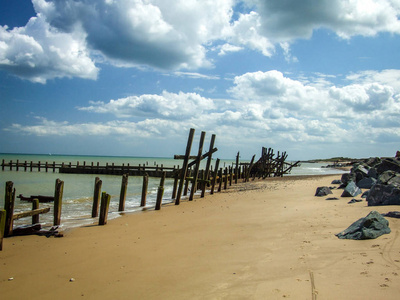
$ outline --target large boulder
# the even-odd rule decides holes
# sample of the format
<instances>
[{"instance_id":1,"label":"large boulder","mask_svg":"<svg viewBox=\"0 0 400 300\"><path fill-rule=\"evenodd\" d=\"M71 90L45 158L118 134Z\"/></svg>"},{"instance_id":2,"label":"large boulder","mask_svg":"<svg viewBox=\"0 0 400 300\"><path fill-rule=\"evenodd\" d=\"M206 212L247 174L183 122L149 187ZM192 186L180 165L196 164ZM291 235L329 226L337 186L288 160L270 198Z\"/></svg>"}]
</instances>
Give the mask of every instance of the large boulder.
<instances>
[{"instance_id":1,"label":"large boulder","mask_svg":"<svg viewBox=\"0 0 400 300\"><path fill-rule=\"evenodd\" d=\"M389 170L392 171L399 173L400 173L400 159L396 158L386 158L382 160L382 162L378 165L376 167L378 174L382 174L384 172Z\"/></svg>"},{"instance_id":2,"label":"large boulder","mask_svg":"<svg viewBox=\"0 0 400 300\"><path fill-rule=\"evenodd\" d=\"M353 173L344 173L343 175L342 173L341 180L342 184L346 186L350 181L355 181L356 177L357 176Z\"/></svg>"},{"instance_id":3,"label":"large boulder","mask_svg":"<svg viewBox=\"0 0 400 300\"><path fill-rule=\"evenodd\" d=\"M341 196L342 197L354 197L362 193L362 190L356 185L354 181L350 181L345 188Z\"/></svg>"},{"instance_id":4,"label":"large boulder","mask_svg":"<svg viewBox=\"0 0 400 300\"><path fill-rule=\"evenodd\" d=\"M389 170L384 172L378 177L378 183L387 185L390 184L394 185L395 186L400 186L400 174Z\"/></svg>"},{"instance_id":5,"label":"large boulder","mask_svg":"<svg viewBox=\"0 0 400 300\"><path fill-rule=\"evenodd\" d=\"M358 220L351 225L347 229L335 235L341 239L352 239L357 240L374 239L384 234L387 234L391 232L390 228L388 227L389 223L383 216L376 211L371 211L366 217Z\"/></svg>"},{"instance_id":6,"label":"large boulder","mask_svg":"<svg viewBox=\"0 0 400 300\"><path fill-rule=\"evenodd\" d=\"M393 185L388 185L376 183L370 190L367 197L368 206L392 205L400 205L400 188Z\"/></svg>"},{"instance_id":7,"label":"large boulder","mask_svg":"<svg viewBox=\"0 0 400 300\"><path fill-rule=\"evenodd\" d=\"M363 189L369 189L375 184L377 180L373 178L364 178L359 181L358 181L356 185L360 188Z\"/></svg>"}]
</instances>

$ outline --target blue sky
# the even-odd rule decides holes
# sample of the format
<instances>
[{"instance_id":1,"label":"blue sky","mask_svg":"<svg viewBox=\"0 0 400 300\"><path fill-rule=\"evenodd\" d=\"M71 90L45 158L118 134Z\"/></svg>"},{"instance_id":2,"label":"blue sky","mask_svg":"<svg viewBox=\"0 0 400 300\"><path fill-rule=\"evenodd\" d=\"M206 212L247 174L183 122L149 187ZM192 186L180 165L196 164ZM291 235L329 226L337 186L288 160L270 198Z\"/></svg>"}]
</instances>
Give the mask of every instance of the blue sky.
<instances>
[{"instance_id":1,"label":"blue sky","mask_svg":"<svg viewBox=\"0 0 400 300\"><path fill-rule=\"evenodd\" d=\"M44 0L22 1L0 0L0 152L102 155L155 156L167 157L184 152L189 128L196 128L195 151L201 131L207 131L206 142L210 140L211 134L217 134L218 158L233 158L239 150L243 159L259 154L263 146L287 152L292 160L347 156L352 157L393 156L400 147L400 2L396 0L303 0L242 0L167 1L163 0L72 0L58 1Z\"/></svg>"}]
</instances>

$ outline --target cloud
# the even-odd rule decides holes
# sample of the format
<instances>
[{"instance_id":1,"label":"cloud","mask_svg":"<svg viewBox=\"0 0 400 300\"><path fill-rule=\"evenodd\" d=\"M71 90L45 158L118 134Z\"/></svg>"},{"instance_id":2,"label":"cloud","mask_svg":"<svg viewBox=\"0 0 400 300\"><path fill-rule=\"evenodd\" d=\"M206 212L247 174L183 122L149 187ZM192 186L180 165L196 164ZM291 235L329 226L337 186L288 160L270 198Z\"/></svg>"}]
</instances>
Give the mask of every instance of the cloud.
<instances>
[{"instance_id":1,"label":"cloud","mask_svg":"<svg viewBox=\"0 0 400 300\"><path fill-rule=\"evenodd\" d=\"M150 95L132 96L115 100L111 100L107 103L101 102L91 102L92 105L87 107L79 107L78 110L100 113L106 113L113 114L118 117L128 118L131 117L136 117L159 118L171 120L178 120L189 119L195 116L211 111L216 108L212 99L205 98L195 93L185 93L181 92L177 94L163 91L161 95Z\"/></svg>"},{"instance_id":2,"label":"cloud","mask_svg":"<svg viewBox=\"0 0 400 300\"><path fill-rule=\"evenodd\" d=\"M5 26L0 26L0 69L8 71L18 76L35 82L44 83L49 79L64 77L78 77L86 79L96 79L99 71L89 56L83 35L72 35L60 32L51 28L41 17L32 17L25 27L17 28L10 30Z\"/></svg>"},{"instance_id":3,"label":"cloud","mask_svg":"<svg viewBox=\"0 0 400 300\"><path fill-rule=\"evenodd\" d=\"M387 0L323 0L319 1L307 0L303 1L291 0L287 1L275 0L266 1L260 0L249 0L248 2L256 5L262 24L262 34L275 42L289 42L294 39L301 38L307 39L311 37L314 30L320 28L328 28L343 38L349 38L356 35L369 36L373 36L381 32L386 32L400 34L400 22L398 19L400 12L400 6L397 1Z\"/></svg>"}]
</instances>

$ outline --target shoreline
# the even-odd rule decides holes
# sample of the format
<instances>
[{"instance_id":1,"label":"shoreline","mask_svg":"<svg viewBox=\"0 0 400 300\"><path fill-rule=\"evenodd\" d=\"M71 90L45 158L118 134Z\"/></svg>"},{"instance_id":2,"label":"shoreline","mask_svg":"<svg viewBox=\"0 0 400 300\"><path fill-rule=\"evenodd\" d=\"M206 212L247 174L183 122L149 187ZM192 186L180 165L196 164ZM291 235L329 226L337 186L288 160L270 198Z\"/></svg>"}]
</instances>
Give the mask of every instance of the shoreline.
<instances>
[{"instance_id":1,"label":"shoreline","mask_svg":"<svg viewBox=\"0 0 400 300\"><path fill-rule=\"evenodd\" d=\"M334 235L374 209L382 213L398 209L392 206L368 207L365 202L349 205L349 198L340 198L341 190L333 190L333 195L341 199L336 201L326 201L324 197L314 197L317 186L330 186L333 179L339 179L341 174L274 177L230 186L227 190L190 201L185 200L178 206L171 204L164 205L160 211L148 210L128 214L109 221L106 226L90 225L66 231L63 238L50 238L31 236L6 238L0 257L0 288L6 299L52 299L56 296L61 299L85 298L90 299L265 299L312 299L311 282L315 282L315 289L321 299L369 299L374 298L397 299L400 289L400 261L398 233L400 229L400 220L388 218L392 232L375 240L356 241L339 239Z\"/></svg>"}]
</instances>

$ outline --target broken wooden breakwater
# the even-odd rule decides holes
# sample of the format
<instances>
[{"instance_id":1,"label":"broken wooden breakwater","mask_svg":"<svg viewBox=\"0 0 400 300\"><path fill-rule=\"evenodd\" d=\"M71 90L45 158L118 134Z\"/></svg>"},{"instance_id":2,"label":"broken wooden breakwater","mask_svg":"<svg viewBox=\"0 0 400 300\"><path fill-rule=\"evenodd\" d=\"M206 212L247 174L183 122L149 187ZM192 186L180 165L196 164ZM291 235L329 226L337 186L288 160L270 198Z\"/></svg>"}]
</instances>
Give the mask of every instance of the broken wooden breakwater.
<instances>
[{"instance_id":1,"label":"broken wooden breakwater","mask_svg":"<svg viewBox=\"0 0 400 300\"><path fill-rule=\"evenodd\" d=\"M235 162L231 166L220 168L220 159L216 159L214 168L211 164L213 154L218 150L214 146L216 136L212 135L208 151L203 155L203 149L206 132L201 132L198 151L196 156L190 156L195 129L191 128L189 134L185 155L175 155L175 159L183 160L183 168L170 168L141 166L137 169L128 165L117 166L113 164L101 167L92 163L88 167L85 162L83 165L62 164L58 167L55 163L51 164L54 173L57 168L61 174L63 169L70 173L89 174L123 174L119 200L118 212L124 212L128 181L129 175L143 175L143 180L140 207L146 207L146 201L149 176L161 178L157 191L157 196L154 209L160 210L163 203L164 185L167 175L174 178L172 198L175 205L179 205L184 195L189 202L194 199L195 194L203 198L207 189L211 194L225 190L234 183L238 183L239 179L248 182L251 176L255 179L256 173L252 172L255 154L252 158L250 163L240 163L238 151ZM0 210L0 251L2 246L3 237L20 234L40 234L39 215L50 211L50 207L39 208L40 199L53 200L54 226L44 235L54 235L58 234L56 230L61 223L62 200L64 187L64 182L57 178L54 196L36 196L24 197L20 195L19 199L28 201L32 198L32 210L18 213L14 213L14 204L16 192L11 181L6 182L6 189L4 210ZM98 218L98 225L106 225L110 206L111 196L102 190L102 181L96 176L93 195L92 218ZM271 174L275 176L282 176L294 166L284 169L286 153L273 158L273 151L263 148L263 157L261 167L263 178ZM13 228L13 220L32 216L32 226L23 228ZM8 167L11 171L14 167L18 171L21 166L18 161L14 165L12 161L7 165L3 159L2 168ZM200 163L206 158L206 166L204 170L200 170ZM28 165L25 161L22 165L26 171ZM39 162L37 166L39 172L43 165ZM49 164L45 162L45 170L49 171ZM33 165L32 161L29 165Z\"/></svg>"},{"instance_id":2,"label":"broken wooden breakwater","mask_svg":"<svg viewBox=\"0 0 400 300\"><path fill-rule=\"evenodd\" d=\"M22 171L35 171L55 172L71 174L85 174L122 175L127 174L131 176L142 176L146 174L151 177L162 177L165 171L167 178L173 178L175 174L179 171L179 166L175 167L165 167L162 165L149 166L144 164L136 166L131 166L128 162L128 164L117 165L113 163L107 163L101 166L99 162L96 163L92 162L88 163L84 161L83 163L77 162L75 164L69 163L44 162L38 161L39 162L18 161L20 160L6 162L3 158L1 165L2 171L9 170Z\"/></svg>"}]
</instances>

